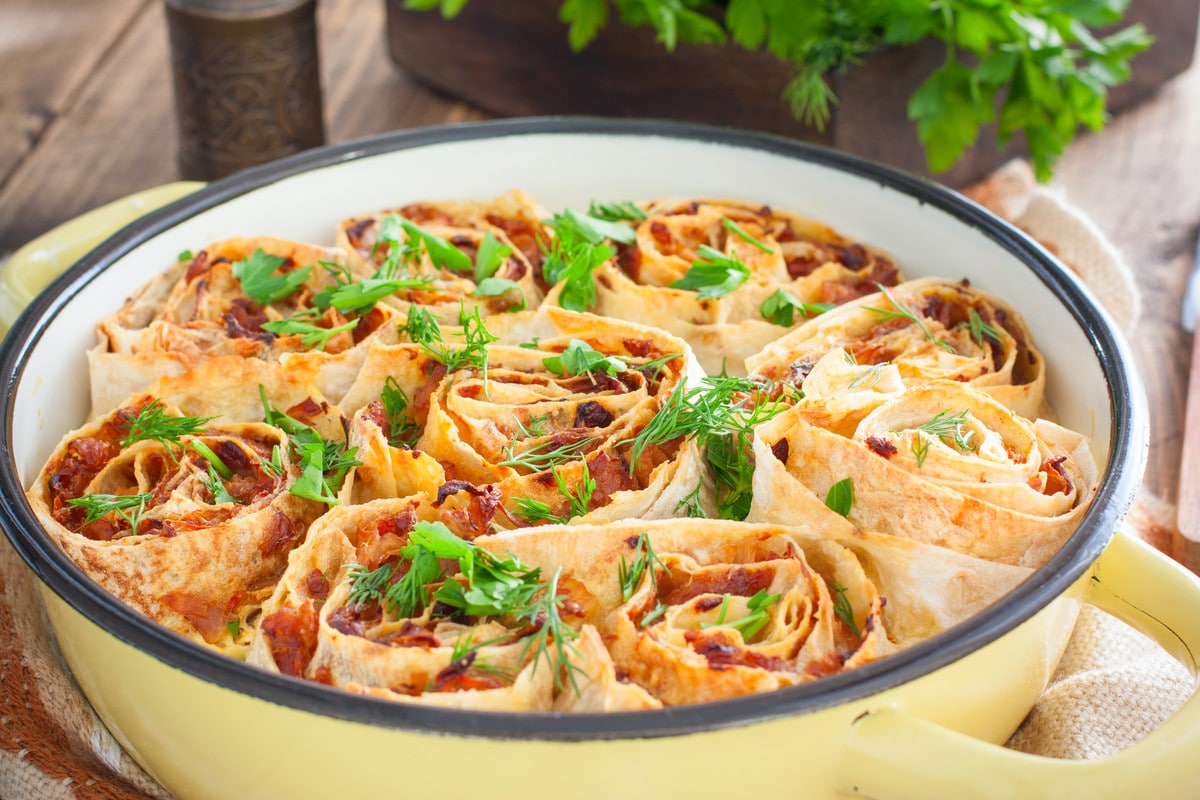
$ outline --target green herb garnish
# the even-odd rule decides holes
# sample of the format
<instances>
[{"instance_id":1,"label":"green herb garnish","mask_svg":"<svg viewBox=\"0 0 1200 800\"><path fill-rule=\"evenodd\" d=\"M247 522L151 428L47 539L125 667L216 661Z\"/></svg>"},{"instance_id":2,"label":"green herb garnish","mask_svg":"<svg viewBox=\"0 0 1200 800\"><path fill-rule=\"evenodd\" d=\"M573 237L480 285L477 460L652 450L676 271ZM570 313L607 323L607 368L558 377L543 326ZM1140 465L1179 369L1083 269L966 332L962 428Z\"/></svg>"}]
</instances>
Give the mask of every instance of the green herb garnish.
<instances>
[{"instance_id":1,"label":"green herb garnish","mask_svg":"<svg viewBox=\"0 0 1200 800\"><path fill-rule=\"evenodd\" d=\"M500 242L491 231L487 231L481 241L476 253L473 276L477 284L495 275L501 265L513 252L513 248Z\"/></svg>"},{"instance_id":2,"label":"green herb garnish","mask_svg":"<svg viewBox=\"0 0 1200 800\"><path fill-rule=\"evenodd\" d=\"M630 201L607 203L599 202L593 199L589 205L588 216L612 222L627 220L634 221L640 221L648 218L648 213Z\"/></svg>"},{"instance_id":3,"label":"green herb garnish","mask_svg":"<svg viewBox=\"0 0 1200 800\"><path fill-rule=\"evenodd\" d=\"M479 282L473 294L476 297L496 297L515 291L520 297L519 303L506 309L512 312L523 310L526 306L526 301L523 290L519 284L509 279L492 277L488 277Z\"/></svg>"},{"instance_id":4,"label":"green herb garnish","mask_svg":"<svg viewBox=\"0 0 1200 800\"><path fill-rule=\"evenodd\" d=\"M207 474L198 476L203 485L208 489L213 498L213 504L236 503L242 502L230 494L213 464L207 464Z\"/></svg>"},{"instance_id":5,"label":"green herb garnish","mask_svg":"<svg viewBox=\"0 0 1200 800\"><path fill-rule=\"evenodd\" d=\"M632 561L627 563L623 553L618 568L618 579L622 589L622 599L626 602L630 599L640 585L645 574L649 571L649 577L653 588L657 591L657 574L654 568L656 564L663 569L665 573L669 575L670 571L654 552L647 533L644 532L638 536L633 549Z\"/></svg>"},{"instance_id":6,"label":"green herb garnish","mask_svg":"<svg viewBox=\"0 0 1200 800\"><path fill-rule=\"evenodd\" d=\"M557 375L592 375L597 372L603 372L614 377L630 368L625 361L617 357L607 356L591 347L588 343L578 339L571 339L564 351L558 355L542 359L547 370Z\"/></svg>"},{"instance_id":7,"label":"green herb garnish","mask_svg":"<svg viewBox=\"0 0 1200 800\"><path fill-rule=\"evenodd\" d=\"M969 321L961 324L968 327L972 338L978 346L983 346L985 337L998 344L1001 342L1001 338L1003 334L1001 330L983 321L983 320L974 308L969 309Z\"/></svg>"},{"instance_id":8,"label":"green herb garnish","mask_svg":"<svg viewBox=\"0 0 1200 800\"><path fill-rule=\"evenodd\" d=\"M238 279L244 292L259 305L265 306L287 297L299 289L309 277L312 271L312 264L277 275L276 270L288 262L287 258L267 254L259 247L252 255L233 264L232 270L234 277Z\"/></svg>"},{"instance_id":9,"label":"green herb garnish","mask_svg":"<svg viewBox=\"0 0 1200 800\"><path fill-rule=\"evenodd\" d=\"M749 613L745 616L733 621L725 622L726 613L729 606L730 594L724 594L717 620L713 623L702 624L702 629L717 627L733 628L740 631L744 641L748 642L766 625L770 618L768 608L780 600L781 594L769 594L764 590L760 590L748 600L747 607Z\"/></svg>"},{"instance_id":10,"label":"green herb garnish","mask_svg":"<svg viewBox=\"0 0 1200 800\"><path fill-rule=\"evenodd\" d=\"M968 410L964 410L951 416L948 410L943 410L928 422L916 427L916 431L923 431L936 436L944 443L955 445L961 451L972 451L976 448L972 443L975 431L963 431L967 421Z\"/></svg>"},{"instance_id":11,"label":"green herb garnish","mask_svg":"<svg viewBox=\"0 0 1200 800\"><path fill-rule=\"evenodd\" d=\"M84 527L97 521L111 513L115 514L129 525L132 533L137 535L145 508L145 504L153 498L153 493L127 495L101 494L90 494L67 500L66 504L73 507L85 509L86 515L81 527Z\"/></svg>"},{"instance_id":12,"label":"green herb garnish","mask_svg":"<svg viewBox=\"0 0 1200 800\"><path fill-rule=\"evenodd\" d=\"M389 375L385 380L380 397L387 423L386 436L391 447L414 447L422 434L421 427L405 413L409 402L403 390L394 377Z\"/></svg>"},{"instance_id":13,"label":"green herb garnish","mask_svg":"<svg viewBox=\"0 0 1200 800\"><path fill-rule=\"evenodd\" d=\"M429 310L418 305L414 304L409 306L406 323L400 329L413 343L426 345L444 341L438 321Z\"/></svg>"},{"instance_id":14,"label":"green herb garnish","mask_svg":"<svg viewBox=\"0 0 1200 800\"><path fill-rule=\"evenodd\" d=\"M499 462L500 466L522 467L536 473L544 471L566 462L576 460L583 456L589 448L599 441L598 437L585 437L587 438L555 445L554 441L548 441L520 453L515 453L515 442L510 442L504 449L505 460Z\"/></svg>"},{"instance_id":15,"label":"green herb garnish","mask_svg":"<svg viewBox=\"0 0 1200 800\"><path fill-rule=\"evenodd\" d=\"M440 237L422 228L404 217L396 217L399 226L407 236L410 243L422 245L434 266L439 269L446 268L453 272L473 275L475 268L468 256L461 250Z\"/></svg>"},{"instance_id":16,"label":"green herb garnish","mask_svg":"<svg viewBox=\"0 0 1200 800\"><path fill-rule=\"evenodd\" d=\"M834 610L836 615L853 633L857 637L861 638L862 633L857 624L854 617L853 610L846 594L847 588L835 582L834 586L835 598Z\"/></svg>"},{"instance_id":17,"label":"green herb garnish","mask_svg":"<svg viewBox=\"0 0 1200 800\"><path fill-rule=\"evenodd\" d=\"M448 344L441 339L439 330L438 339L422 343L423 350L432 358L445 366L448 373L463 369L480 370L485 386L487 381L488 357L487 345L499 339L488 331L477 307L468 314L464 305L460 305L459 320L463 342L461 346Z\"/></svg>"},{"instance_id":18,"label":"green herb garnish","mask_svg":"<svg viewBox=\"0 0 1200 800\"><path fill-rule=\"evenodd\" d=\"M829 508L842 516L847 517L852 507L854 499L852 479L848 477L834 483L830 488L825 499L825 505Z\"/></svg>"},{"instance_id":19,"label":"green herb garnish","mask_svg":"<svg viewBox=\"0 0 1200 800\"><path fill-rule=\"evenodd\" d=\"M790 327L794 324L795 314L798 310L805 317L817 316L835 307L834 304L822 303L811 304L802 302L786 289L779 289L764 300L759 309L762 318L776 325Z\"/></svg>"},{"instance_id":20,"label":"green herb garnish","mask_svg":"<svg viewBox=\"0 0 1200 800\"><path fill-rule=\"evenodd\" d=\"M669 287L684 290L696 290L698 299L716 298L724 296L741 286L751 276L751 269L742 262L736 253L727 256L707 245L701 245L697 251L698 258L683 277L671 283Z\"/></svg>"},{"instance_id":21,"label":"green herb garnish","mask_svg":"<svg viewBox=\"0 0 1200 800\"><path fill-rule=\"evenodd\" d=\"M305 347L323 351L329 339L340 333L353 330L357 326L359 319L354 319L342 325L331 328L327 328L307 323L294 317L288 319L269 321L262 324L262 329L280 336L293 335L301 335L301 344Z\"/></svg>"},{"instance_id":22,"label":"green herb garnish","mask_svg":"<svg viewBox=\"0 0 1200 800\"><path fill-rule=\"evenodd\" d=\"M935 337L926 325L924 320L909 307L892 295L888 288L882 285L878 285L881 292L892 305L894 309L884 309L866 306L865 309L886 319L905 319L918 326L925 336L937 346L951 353L955 352L953 346L946 342Z\"/></svg>"},{"instance_id":23,"label":"green herb garnish","mask_svg":"<svg viewBox=\"0 0 1200 800\"><path fill-rule=\"evenodd\" d=\"M168 415L161 400L155 398L142 407L134 417L125 416L116 425L129 431L121 443L121 447L126 448L139 441L147 440L159 442L170 451L171 446L180 446L181 437L199 434L205 429L205 425L216 417L197 417Z\"/></svg>"},{"instance_id":24,"label":"green herb garnish","mask_svg":"<svg viewBox=\"0 0 1200 800\"><path fill-rule=\"evenodd\" d=\"M735 221L725 216L722 220L722 225L729 231L761 251L771 255L776 251L748 233Z\"/></svg>"},{"instance_id":25,"label":"green herb garnish","mask_svg":"<svg viewBox=\"0 0 1200 800\"><path fill-rule=\"evenodd\" d=\"M354 456L358 448L347 448L345 443L323 439L315 429L273 408L267 398L264 389L260 384L259 391L264 410L264 421L282 430L290 436L289 445L301 470L301 474L289 488L289 494L331 505L338 504L336 494L350 468L361 464Z\"/></svg>"}]
</instances>

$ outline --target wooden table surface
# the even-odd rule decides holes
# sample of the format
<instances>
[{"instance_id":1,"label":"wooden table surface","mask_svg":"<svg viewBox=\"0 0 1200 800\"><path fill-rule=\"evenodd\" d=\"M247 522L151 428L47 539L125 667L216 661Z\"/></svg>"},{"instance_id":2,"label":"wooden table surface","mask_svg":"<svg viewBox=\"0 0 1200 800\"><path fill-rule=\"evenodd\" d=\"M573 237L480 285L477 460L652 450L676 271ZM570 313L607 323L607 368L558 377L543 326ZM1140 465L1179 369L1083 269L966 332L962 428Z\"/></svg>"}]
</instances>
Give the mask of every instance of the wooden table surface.
<instances>
[{"instance_id":1,"label":"wooden table surface","mask_svg":"<svg viewBox=\"0 0 1200 800\"><path fill-rule=\"evenodd\" d=\"M161 0L0 0L0 259L34 237L83 212L133 192L177 180L175 123L166 26ZM1096 134L1083 135L1061 159L1054 182L1109 238L1130 263L1143 300L1131 343L1150 400L1152 437L1144 490L1169 503L1175 500L1190 342L1178 326L1179 305L1200 223L1200 67L1194 67ZM339 142L377 133L444 122L482 119L487 115L416 85L392 65L385 50L383 1L321 0L319 7L322 70L328 142Z\"/></svg>"}]
</instances>

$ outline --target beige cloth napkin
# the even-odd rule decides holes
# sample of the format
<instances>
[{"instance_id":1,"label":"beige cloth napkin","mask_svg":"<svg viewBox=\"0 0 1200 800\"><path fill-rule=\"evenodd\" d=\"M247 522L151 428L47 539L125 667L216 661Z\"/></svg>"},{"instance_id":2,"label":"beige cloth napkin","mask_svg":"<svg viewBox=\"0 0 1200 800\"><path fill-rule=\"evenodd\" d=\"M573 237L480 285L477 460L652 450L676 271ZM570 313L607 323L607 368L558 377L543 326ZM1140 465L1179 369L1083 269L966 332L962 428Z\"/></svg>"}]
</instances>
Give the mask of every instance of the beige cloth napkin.
<instances>
[{"instance_id":1,"label":"beige cloth napkin","mask_svg":"<svg viewBox=\"0 0 1200 800\"><path fill-rule=\"evenodd\" d=\"M133 762L98 720L63 665L46 620L34 577L4 538L0 536L0 800L135 800L171 797ZM1105 613L1085 607L1052 682L1008 745L1021 751L1061 758L1098 758L1120 750L1151 731L1178 708L1195 687L1191 675L1153 642ZM1057 191L1036 184L1027 163L1011 162L968 194L1034 235L1078 273L1128 335L1138 315L1138 295L1127 266L1101 233ZM1162 548L1170 533L1160 522L1174 518L1170 510L1143 503L1130 515L1129 530Z\"/></svg>"}]
</instances>

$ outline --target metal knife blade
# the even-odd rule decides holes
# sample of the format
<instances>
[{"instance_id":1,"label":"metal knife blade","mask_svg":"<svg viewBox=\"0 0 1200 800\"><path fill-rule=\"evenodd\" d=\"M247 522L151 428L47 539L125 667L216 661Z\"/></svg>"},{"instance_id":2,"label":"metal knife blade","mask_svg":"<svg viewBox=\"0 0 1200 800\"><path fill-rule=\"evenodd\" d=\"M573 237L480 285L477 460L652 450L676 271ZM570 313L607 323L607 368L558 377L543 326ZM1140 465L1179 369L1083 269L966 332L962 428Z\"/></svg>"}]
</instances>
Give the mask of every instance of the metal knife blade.
<instances>
[{"instance_id":1,"label":"metal knife blade","mask_svg":"<svg viewBox=\"0 0 1200 800\"><path fill-rule=\"evenodd\" d=\"M1198 316L1200 316L1200 235L1198 235L1191 273L1186 288L1181 310L1181 322L1183 329L1190 332L1195 331Z\"/></svg>"}]
</instances>

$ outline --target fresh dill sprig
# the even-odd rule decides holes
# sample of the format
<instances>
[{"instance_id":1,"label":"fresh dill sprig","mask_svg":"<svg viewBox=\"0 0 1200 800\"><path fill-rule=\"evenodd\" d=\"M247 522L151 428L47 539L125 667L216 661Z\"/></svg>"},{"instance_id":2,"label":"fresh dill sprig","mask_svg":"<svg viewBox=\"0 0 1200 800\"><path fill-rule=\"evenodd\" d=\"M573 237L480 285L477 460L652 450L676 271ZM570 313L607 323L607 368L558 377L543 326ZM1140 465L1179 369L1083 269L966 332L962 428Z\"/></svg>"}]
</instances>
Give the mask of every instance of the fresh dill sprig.
<instances>
[{"instance_id":1,"label":"fresh dill sprig","mask_svg":"<svg viewBox=\"0 0 1200 800\"><path fill-rule=\"evenodd\" d=\"M157 441L170 451L171 446L182 446L180 441L183 436L192 436L200 433L205 429L205 425L217 417L202 417L176 416L168 414L164 405L160 399L155 398L142 407L135 416L129 417L127 413L122 413L116 427L128 430L120 446L126 448L139 441L148 440Z\"/></svg>"},{"instance_id":2,"label":"fresh dill sprig","mask_svg":"<svg viewBox=\"0 0 1200 800\"><path fill-rule=\"evenodd\" d=\"M947 409L940 412L927 422L914 429L925 432L938 437L943 443L952 444L960 450L965 451L972 451L976 448L972 442L976 431L964 430L967 420L968 409L964 409L956 414L951 415Z\"/></svg>"},{"instance_id":3,"label":"fresh dill sprig","mask_svg":"<svg viewBox=\"0 0 1200 800\"><path fill-rule=\"evenodd\" d=\"M618 568L618 578L622 591L622 598L626 603L641 585L643 577L649 570L649 578L653 587L657 591L657 575L655 565L662 568L665 573L669 575L670 571L656 554L646 532L638 536L633 549L632 561L627 563L623 553Z\"/></svg>"},{"instance_id":4,"label":"fresh dill sprig","mask_svg":"<svg viewBox=\"0 0 1200 800\"><path fill-rule=\"evenodd\" d=\"M505 459L499 462L499 466L522 467L536 473L550 469L560 464L581 458L589 448L599 441L598 437L587 437L583 439L556 445L551 439L518 454L515 449L516 443L511 442L504 447Z\"/></svg>"},{"instance_id":5,"label":"fresh dill sprig","mask_svg":"<svg viewBox=\"0 0 1200 800\"><path fill-rule=\"evenodd\" d=\"M908 306L893 296L887 287L880 284L879 288L881 292L894 308L888 309L866 306L865 309L886 319L905 319L918 326L925 336L938 347L951 353L955 352L952 345L936 337L929 329L922 318Z\"/></svg>"},{"instance_id":6,"label":"fresh dill sprig","mask_svg":"<svg viewBox=\"0 0 1200 800\"><path fill-rule=\"evenodd\" d=\"M66 504L87 511L81 527L94 523L111 513L115 514L129 525L132 533L137 535L145 508L145 504L153 498L153 493L124 495L102 494L89 494L67 500Z\"/></svg>"},{"instance_id":7,"label":"fresh dill sprig","mask_svg":"<svg viewBox=\"0 0 1200 800\"><path fill-rule=\"evenodd\" d=\"M975 309L971 308L969 312L969 320L965 323L960 323L960 327L967 326L974 342L979 346L983 346L985 337L998 344L1002 341L1003 331L984 321Z\"/></svg>"},{"instance_id":8,"label":"fresh dill sprig","mask_svg":"<svg viewBox=\"0 0 1200 800\"><path fill-rule=\"evenodd\" d=\"M853 610L847 596L847 588L836 582L833 587L835 595L834 606L834 610L836 615L853 633L857 637L861 638L862 633L855 620Z\"/></svg>"}]
</instances>

